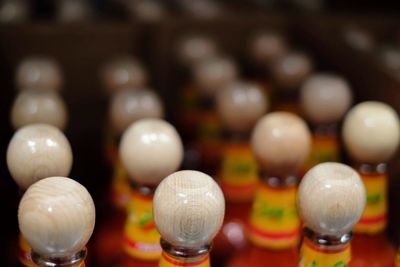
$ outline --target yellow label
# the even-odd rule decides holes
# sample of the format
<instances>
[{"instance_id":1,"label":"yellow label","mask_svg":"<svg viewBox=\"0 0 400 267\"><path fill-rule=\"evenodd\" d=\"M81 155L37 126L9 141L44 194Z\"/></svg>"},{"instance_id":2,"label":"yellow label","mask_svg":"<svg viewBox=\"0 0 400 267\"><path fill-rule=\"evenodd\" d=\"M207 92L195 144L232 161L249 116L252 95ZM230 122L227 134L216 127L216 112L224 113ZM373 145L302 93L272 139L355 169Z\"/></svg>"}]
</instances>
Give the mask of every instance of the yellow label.
<instances>
[{"instance_id":1,"label":"yellow label","mask_svg":"<svg viewBox=\"0 0 400 267\"><path fill-rule=\"evenodd\" d=\"M160 236L154 224L152 213L152 198L150 197L140 195L137 193L132 193L132 196L127 208L128 213L127 221L125 227L124 249L129 255L142 260L158 260L161 254L160 240Z\"/></svg>"},{"instance_id":2,"label":"yellow label","mask_svg":"<svg viewBox=\"0 0 400 267\"><path fill-rule=\"evenodd\" d=\"M176 258L169 255L165 252L163 252L159 263L159 267L175 267L179 266L194 267L210 267L209 254L207 254L198 258L194 259L188 259Z\"/></svg>"},{"instance_id":3,"label":"yellow label","mask_svg":"<svg viewBox=\"0 0 400 267\"><path fill-rule=\"evenodd\" d=\"M339 160L338 141L336 137L331 135L329 136L318 135L314 135L313 138L312 148L309 159L306 164L306 168L307 170L320 163L327 162L338 162Z\"/></svg>"},{"instance_id":4,"label":"yellow label","mask_svg":"<svg viewBox=\"0 0 400 267\"><path fill-rule=\"evenodd\" d=\"M400 251L398 251L396 255L396 267L400 267Z\"/></svg>"},{"instance_id":5,"label":"yellow label","mask_svg":"<svg viewBox=\"0 0 400 267\"><path fill-rule=\"evenodd\" d=\"M231 143L225 145L220 174L220 183L226 199L232 201L243 201L252 200L256 191L258 184L258 173L257 164L249 144L239 144Z\"/></svg>"},{"instance_id":6,"label":"yellow label","mask_svg":"<svg viewBox=\"0 0 400 267\"><path fill-rule=\"evenodd\" d=\"M300 253L301 253L301 259L298 267L347 267L350 261L351 257L351 253L350 244L347 244L340 248L333 249L323 248L318 247L313 244L307 239L305 239L302 245Z\"/></svg>"},{"instance_id":7,"label":"yellow label","mask_svg":"<svg viewBox=\"0 0 400 267\"><path fill-rule=\"evenodd\" d=\"M381 174L371 175L360 174L364 183L366 190L367 196L366 207L362 217L358 223L353 229L354 232L359 233L363 233L374 234L382 231L385 229L387 222L387 180L386 175Z\"/></svg>"},{"instance_id":8,"label":"yellow label","mask_svg":"<svg viewBox=\"0 0 400 267\"><path fill-rule=\"evenodd\" d=\"M31 256L31 248L25 238L20 234L19 237L19 255L18 253L19 260L21 263L23 265L27 267L36 267L36 266L33 262Z\"/></svg>"},{"instance_id":9,"label":"yellow label","mask_svg":"<svg viewBox=\"0 0 400 267\"><path fill-rule=\"evenodd\" d=\"M292 247L297 245L299 240L300 234L299 230L300 222L296 208L296 190L295 186L283 189L277 189L264 185L262 185L258 190L254 201L250 218L250 225L248 231L248 236L251 241L257 245L265 247L278 249Z\"/></svg>"},{"instance_id":10,"label":"yellow label","mask_svg":"<svg viewBox=\"0 0 400 267\"><path fill-rule=\"evenodd\" d=\"M113 201L115 206L119 208L125 209L127 205L129 202L131 195L131 191L128 176L126 171L120 159L118 158L115 163L114 166L114 170L112 182L112 195Z\"/></svg>"}]
</instances>

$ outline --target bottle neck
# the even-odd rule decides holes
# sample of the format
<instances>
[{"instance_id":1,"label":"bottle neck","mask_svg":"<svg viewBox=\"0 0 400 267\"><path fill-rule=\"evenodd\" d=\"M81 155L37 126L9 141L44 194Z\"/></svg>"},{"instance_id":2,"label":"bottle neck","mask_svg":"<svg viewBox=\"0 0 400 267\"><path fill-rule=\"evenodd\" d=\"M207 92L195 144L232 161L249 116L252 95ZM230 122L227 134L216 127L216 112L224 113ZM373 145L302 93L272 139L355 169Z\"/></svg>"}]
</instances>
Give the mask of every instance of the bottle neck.
<instances>
[{"instance_id":1,"label":"bottle neck","mask_svg":"<svg viewBox=\"0 0 400 267\"><path fill-rule=\"evenodd\" d=\"M351 233L344 234L339 236L330 236L322 235L311 230L306 227L303 231L304 236L300 252L301 253L300 266L347 266L350 261L351 253L350 247Z\"/></svg>"},{"instance_id":2,"label":"bottle neck","mask_svg":"<svg viewBox=\"0 0 400 267\"><path fill-rule=\"evenodd\" d=\"M159 267L176 267L181 266L204 267L210 267L209 252L211 248L210 244L203 247L196 249L189 249L180 247L176 247L161 238L160 242L163 252L159 263Z\"/></svg>"},{"instance_id":3,"label":"bottle neck","mask_svg":"<svg viewBox=\"0 0 400 267\"><path fill-rule=\"evenodd\" d=\"M300 229L300 220L297 213L296 204L296 193L297 177L291 176L281 178L262 175L262 183L257 192L253 203L252 212L250 218L248 237L253 244L262 247L270 249L289 249L297 246L300 236L299 227Z\"/></svg>"},{"instance_id":4,"label":"bottle neck","mask_svg":"<svg viewBox=\"0 0 400 267\"><path fill-rule=\"evenodd\" d=\"M84 249L75 254L70 257L45 257L41 256L33 251L32 252L32 259L34 263L40 267L84 267L85 265L84 260L86 257L87 253L87 249L85 247Z\"/></svg>"}]
</instances>

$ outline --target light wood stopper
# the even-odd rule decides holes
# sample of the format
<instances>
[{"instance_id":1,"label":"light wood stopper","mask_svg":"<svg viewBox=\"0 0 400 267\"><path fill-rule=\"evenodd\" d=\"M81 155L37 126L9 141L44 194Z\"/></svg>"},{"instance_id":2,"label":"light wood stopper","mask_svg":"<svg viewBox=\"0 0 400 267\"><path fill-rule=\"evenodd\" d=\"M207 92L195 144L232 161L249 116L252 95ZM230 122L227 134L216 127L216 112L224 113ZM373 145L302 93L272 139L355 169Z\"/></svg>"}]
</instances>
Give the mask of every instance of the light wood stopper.
<instances>
[{"instance_id":1,"label":"light wood stopper","mask_svg":"<svg viewBox=\"0 0 400 267\"><path fill-rule=\"evenodd\" d=\"M139 88L143 88L147 82L147 73L143 65L135 59L128 56L123 57L119 57L112 60L104 65L101 70L101 78L105 87L108 91L113 93L121 89L128 88L134 89Z\"/></svg>"},{"instance_id":2,"label":"light wood stopper","mask_svg":"<svg viewBox=\"0 0 400 267\"><path fill-rule=\"evenodd\" d=\"M164 115L163 105L159 97L152 91L148 89L125 89L114 94L111 104L110 116L111 122L116 132L120 134L130 126L131 124L140 119L147 118L162 118Z\"/></svg>"},{"instance_id":3,"label":"light wood stopper","mask_svg":"<svg viewBox=\"0 0 400 267\"><path fill-rule=\"evenodd\" d=\"M307 158L309 154L311 143L311 138L309 130L306 124L301 118L294 114L286 112L274 112L266 115L260 119L253 130L251 142L254 154L259 163L261 169L265 170L268 175L275 175L282 178L289 175L296 175L299 170Z\"/></svg>"},{"instance_id":4,"label":"light wood stopper","mask_svg":"<svg viewBox=\"0 0 400 267\"><path fill-rule=\"evenodd\" d=\"M50 177L39 181L31 186L22 197L19 207L18 214L19 227L22 234L31 246L33 251L44 257L53 257L57 258L70 257L83 249L86 245L93 231L95 223L95 207L91 196L84 186L71 179L63 177Z\"/></svg>"},{"instance_id":5,"label":"light wood stopper","mask_svg":"<svg viewBox=\"0 0 400 267\"><path fill-rule=\"evenodd\" d=\"M325 235L339 236L350 232L353 226L358 222L362 215L366 204L366 192L362 181L358 173L350 167L340 163L322 163L309 170L301 181L298 191L298 210L304 222L305 226L317 233Z\"/></svg>"},{"instance_id":6,"label":"light wood stopper","mask_svg":"<svg viewBox=\"0 0 400 267\"><path fill-rule=\"evenodd\" d=\"M301 85L308 77L312 73L314 68L314 64L311 58L306 54L301 52L291 51L278 58L273 65L272 69L272 73L275 81L281 88L286 89L298 89Z\"/></svg>"},{"instance_id":7,"label":"light wood stopper","mask_svg":"<svg viewBox=\"0 0 400 267\"><path fill-rule=\"evenodd\" d=\"M71 170L73 157L70 145L67 139L60 130L50 125L42 124L32 124L21 128L14 134L8 146L7 153L7 165L12 177L21 189L25 190L38 180L52 176L68 176Z\"/></svg>"},{"instance_id":8,"label":"light wood stopper","mask_svg":"<svg viewBox=\"0 0 400 267\"><path fill-rule=\"evenodd\" d=\"M218 50L216 45L214 41L208 37L198 34L193 34L185 37L179 41L177 48L178 55L182 64L190 67L209 57L213 57L217 54Z\"/></svg>"},{"instance_id":9,"label":"light wood stopper","mask_svg":"<svg viewBox=\"0 0 400 267\"><path fill-rule=\"evenodd\" d=\"M278 58L287 52L288 46L286 41L282 34L276 32L270 31L262 31L253 36L250 42L250 53L253 59L257 62L261 64L270 64L274 62Z\"/></svg>"},{"instance_id":10,"label":"light wood stopper","mask_svg":"<svg viewBox=\"0 0 400 267\"><path fill-rule=\"evenodd\" d=\"M322 73L313 75L305 81L301 88L301 92L300 99L302 108L305 116L314 124L323 124L334 123L340 121L350 107L352 102L352 94L349 85L342 77L331 74L320 74Z\"/></svg>"},{"instance_id":11,"label":"light wood stopper","mask_svg":"<svg viewBox=\"0 0 400 267\"><path fill-rule=\"evenodd\" d=\"M29 89L33 88L37 90L50 91L56 91L60 90L63 82L62 72L60 67L56 61L50 58L42 57L33 57L23 60L18 66L16 72L16 83L19 90L25 89Z\"/></svg>"},{"instance_id":12,"label":"light wood stopper","mask_svg":"<svg viewBox=\"0 0 400 267\"><path fill-rule=\"evenodd\" d=\"M26 0L6 0L0 2L0 23L19 23L27 20L29 16L29 2Z\"/></svg>"},{"instance_id":13,"label":"light wood stopper","mask_svg":"<svg viewBox=\"0 0 400 267\"><path fill-rule=\"evenodd\" d=\"M43 123L52 125L62 130L64 130L66 126L68 118L66 107L64 101L57 93L32 90L26 90L19 93L12 106L11 113L11 121L15 130L23 126L34 123Z\"/></svg>"},{"instance_id":14,"label":"light wood stopper","mask_svg":"<svg viewBox=\"0 0 400 267\"><path fill-rule=\"evenodd\" d=\"M365 51L367 52L372 50L375 46L375 41L372 35L367 31L357 26L349 26L344 32L344 39L348 45L358 50Z\"/></svg>"},{"instance_id":15,"label":"light wood stopper","mask_svg":"<svg viewBox=\"0 0 400 267\"><path fill-rule=\"evenodd\" d=\"M153 215L157 228L160 233L162 238L174 246L179 247L195 249L209 244L220 229L223 222L225 207L224 197L222 191L214 180L209 176L201 172L195 171L180 171L170 175L161 182L155 193L153 201Z\"/></svg>"},{"instance_id":16,"label":"light wood stopper","mask_svg":"<svg viewBox=\"0 0 400 267\"><path fill-rule=\"evenodd\" d=\"M196 64L193 70L194 79L197 86L196 87L203 95L212 96L219 90L223 88L237 79L238 74L238 70L236 65L231 59L222 57L212 57L201 61L200 63Z\"/></svg>"},{"instance_id":17,"label":"light wood stopper","mask_svg":"<svg viewBox=\"0 0 400 267\"><path fill-rule=\"evenodd\" d=\"M124 133L122 137L119 149L120 156L125 167L131 179L140 184L149 185L156 185L164 178L178 169L183 159L183 147L181 139L175 128L166 121L159 119L142 119L132 124Z\"/></svg>"},{"instance_id":18,"label":"light wood stopper","mask_svg":"<svg viewBox=\"0 0 400 267\"><path fill-rule=\"evenodd\" d=\"M247 82L236 82L229 85L225 88L217 92L217 109L222 122L229 131L236 132L247 132L251 131L255 124L267 110L269 103L266 103L266 98L260 86L256 84Z\"/></svg>"},{"instance_id":19,"label":"light wood stopper","mask_svg":"<svg viewBox=\"0 0 400 267\"><path fill-rule=\"evenodd\" d=\"M132 17L142 22L146 22L151 23L157 22L163 19L167 14L166 10L162 2L155 0L147 0L145 1L125 1L125 3L124 3L129 11Z\"/></svg>"},{"instance_id":20,"label":"light wood stopper","mask_svg":"<svg viewBox=\"0 0 400 267\"><path fill-rule=\"evenodd\" d=\"M361 103L352 108L346 116L343 125L343 133L342 131L345 146L353 159L361 163L378 163L385 162L391 158L395 153L399 145L400 129L399 122L399 118L395 110L385 103L370 101Z\"/></svg>"},{"instance_id":21,"label":"light wood stopper","mask_svg":"<svg viewBox=\"0 0 400 267\"><path fill-rule=\"evenodd\" d=\"M83 21L91 17L93 12L89 0L59 0L55 3L57 3L57 17L60 21L69 23L72 22L78 22Z\"/></svg>"}]
</instances>

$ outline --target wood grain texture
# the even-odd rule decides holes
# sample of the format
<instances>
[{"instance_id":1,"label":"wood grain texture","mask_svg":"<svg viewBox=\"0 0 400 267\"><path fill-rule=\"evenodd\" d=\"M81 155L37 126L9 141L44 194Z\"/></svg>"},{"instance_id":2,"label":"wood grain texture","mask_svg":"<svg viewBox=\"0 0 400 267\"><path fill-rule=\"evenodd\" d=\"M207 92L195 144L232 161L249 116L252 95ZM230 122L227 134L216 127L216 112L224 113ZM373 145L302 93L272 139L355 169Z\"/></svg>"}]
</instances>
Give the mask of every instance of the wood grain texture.
<instances>
[{"instance_id":1,"label":"wood grain texture","mask_svg":"<svg viewBox=\"0 0 400 267\"><path fill-rule=\"evenodd\" d=\"M67 139L61 131L54 126L43 124L32 124L21 128L14 134L8 146L7 153L7 162L8 168L14 180L22 190L26 190L27 188L38 180L52 176L68 176L71 170L73 157L70 145Z\"/></svg>"},{"instance_id":2,"label":"wood grain texture","mask_svg":"<svg viewBox=\"0 0 400 267\"><path fill-rule=\"evenodd\" d=\"M227 129L228 130L234 132L243 132L245 133L251 131L255 124L268 109L269 103L266 103L266 98L261 87L254 83L244 82L235 82L230 84L225 88L217 92L216 103L217 101L217 109L222 122Z\"/></svg>"},{"instance_id":3,"label":"wood grain texture","mask_svg":"<svg viewBox=\"0 0 400 267\"><path fill-rule=\"evenodd\" d=\"M38 56L34 57L29 57L23 60L18 66L16 72L16 83L19 90L28 89L32 89L48 91L56 91L60 90L63 84L63 78L61 68L57 62L53 58L41 57Z\"/></svg>"},{"instance_id":4,"label":"wood grain texture","mask_svg":"<svg viewBox=\"0 0 400 267\"><path fill-rule=\"evenodd\" d=\"M253 131L251 140L252 148L261 168L265 170L270 175L275 175L282 177L289 175L296 175L299 169L307 158L309 154L311 143L311 138L309 130L306 124L301 118L294 114L286 112L274 112L266 115L259 120Z\"/></svg>"},{"instance_id":5,"label":"wood grain texture","mask_svg":"<svg viewBox=\"0 0 400 267\"><path fill-rule=\"evenodd\" d=\"M124 133L121 140L119 151L122 161L131 179L140 184L151 185L156 185L164 178L174 172L179 168L183 158L183 145L180 137L176 130L172 125L165 121L160 119L142 119L131 125Z\"/></svg>"},{"instance_id":6,"label":"wood grain texture","mask_svg":"<svg viewBox=\"0 0 400 267\"><path fill-rule=\"evenodd\" d=\"M399 145L400 129L399 119L395 110L385 103L372 101L368 101L359 104L352 108L345 118L342 133L345 145L349 153L353 159L361 163L378 163L385 162L393 156L397 150Z\"/></svg>"},{"instance_id":7,"label":"wood grain texture","mask_svg":"<svg viewBox=\"0 0 400 267\"><path fill-rule=\"evenodd\" d=\"M366 192L362 181L358 173L354 170L346 165L339 163L322 163L309 170L301 181L298 191L298 210L304 222L305 226L320 234L338 236L350 232L352 228L360 219L365 207L366 199Z\"/></svg>"},{"instance_id":8,"label":"wood grain texture","mask_svg":"<svg viewBox=\"0 0 400 267\"><path fill-rule=\"evenodd\" d=\"M34 123L43 123L52 125L62 130L65 129L68 118L67 110L63 100L56 92L44 91L31 89L29 90L25 90L19 93L12 106L11 113L11 122L15 130L23 126Z\"/></svg>"},{"instance_id":9,"label":"wood grain texture","mask_svg":"<svg viewBox=\"0 0 400 267\"><path fill-rule=\"evenodd\" d=\"M65 257L73 255L85 247L93 231L95 223L95 207L92 198L86 189L77 182L71 179L63 177L51 177L39 181L30 187L26 192L21 200L19 207L18 214L19 227L21 232L36 253L44 257Z\"/></svg>"},{"instance_id":10,"label":"wood grain texture","mask_svg":"<svg viewBox=\"0 0 400 267\"><path fill-rule=\"evenodd\" d=\"M141 89L127 88L119 91L113 95L110 110L110 116L111 122L115 130L120 134L121 134L133 123L140 119L151 118L160 118L164 117L164 110L162 102L158 95L149 89Z\"/></svg>"},{"instance_id":11,"label":"wood grain texture","mask_svg":"<svg viewBox=\"0 0 400 267\"><path fill-rule=\"evenodd\" d=\"M153 201L153 215L157 228L163 239L175 246L187 248L198 248L210 243L220 228L223 222L225 206L224 197L222 191L213 179L209 176L201 172L195 171L179 171L169 176L162 181L156 190Z\"/></svg>"},{"instance_id":12,"label":"wood grain texture","mask_svg":"<svg viewBox=\"0 0 400 267\"><path fill-rule=\"evenodd\" d=\"M350 107L352 102L352 93L349 85L343 77L334 74L322 73L318 73L313 75L305 81L301 88L300 100L302 109L306 118L314 124L323 124L336 123L340 121Z\"/></svg>"}]
</instances>

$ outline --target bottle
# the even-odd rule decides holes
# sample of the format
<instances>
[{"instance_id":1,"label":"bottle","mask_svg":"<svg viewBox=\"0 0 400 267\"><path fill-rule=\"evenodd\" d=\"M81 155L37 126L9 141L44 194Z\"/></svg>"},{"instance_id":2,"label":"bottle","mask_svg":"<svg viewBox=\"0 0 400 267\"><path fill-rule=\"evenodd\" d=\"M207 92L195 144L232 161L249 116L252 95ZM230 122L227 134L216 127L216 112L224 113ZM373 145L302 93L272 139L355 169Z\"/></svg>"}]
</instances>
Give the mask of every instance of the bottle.
<instances>
[{"instance_id":1,"label":"bottle","mask_svg":"<svg viewBox=\"0 0 400 267\"><path fill-rule=\"evenodd\" d=\"M265 97L261 88L258 84L240 81L231 84L217 93L216 99L218 114L226 132L222 149L222 156L220 168L217 176L226 201L226 210L224 222L221 230L216 237L214 241L214 247L212 261L217 263L215 265L222 266L234 253L243 248L247 244L244 232L244 225L249 217L253 198L258 187L258 172L257 163L253 155L250 144L249 136L257 120L263 116L267 109L268 105L265 101Z\"/></svg>"},{"instance_id":2,"label":"bottle","mask_svg":"<svg viewBox=\"0 0 400 267\"><path fill-rule=\"evenodd\" d=\"M360 177L356 171L344 164L327 162L319 164L314 167L306 173L299 186L298 193L298 209L304 224L304 228L303 232L304 236L301 248L301 259L298 266L303 267L316 266L320 267L349 266L351 259L351 249L350 244L352 227L358 222L365 208L366 196L365 189Z\"/></svg>"},{"instance_id":3,"label":"bottle","mask_svg":"<svg viewBox=\"0 0 400 267\"><path fill-rule=\"evenodd\" d=\"M337 75L321 73L316 73L309 77L301 87L300 97L300 101L303 113L310 123L313 130L312 149L310 156L304 167L304 173L317 164L325 162L340 162L340 149L338 133L339 123L351 105L352 99L352 94L349 86L345 79Z\"/></svg>"},{"instance_id":4,"label":"bottle","mask_svg":"<svg viewBox=\"0 0 400 267\"><path fill-rule=\"evenodd\" d=\"M32 258L37 266L50 266L59 267L63 266L80 267L85 266L84 260L86 256L87 251L85 247L93 231L95 223L95 207L92 199L88 191L81 185L77 182L69 178L63 177L50 177L41 180L30 186L22 198L19 206L18 215L19 228L22 234L32 248Z\"/></svg>"},{"instance_id":5,"label":"bottle","mask_svg":"<svg viewBox=\"0 0 400 267\"><path fill-rule=\"evenodd\" d=\"M13 136L8 146L7 153L7 163L8 169L12 177L19 187L21 194L30 186L41 179L53 176L65 176L69 175L72 165L72 152L69 142L61 131L53 126L44 124L31 124L20 128ZM30 255L30 248L25 239L20 234L19 239L19 246L18 257L21 264L29 267L33 265Z\"/></svg>"},{"instance_id":6,"label":"bottle","mask_svg":"<svg viewBox=\"0 0 400 267\"><path fill-rule=\"evenodd\" d=\"M102 252L103 254L97 255L99 266L110 266L110 265L123 267L134 266L157 266L161 251L159 244L159 235L154 225L152 215L152 202L153 192L158 183L165 177L178 169L183 159L183 147L182 142L174 127L165 121L158 119L142 119L132 124L124 133L121 140L120 149L120 156L123 164L126 169L131 181L130 190L131 197L127 209L127 214L125 226L120 228L105 228L104 231L108 230L108 234L103 234L101 240L96 238L96 243L100 243L102 250L96 253Z\"/></svg>"},{"instance_id":7,"label":"bottle","mask_svg":"<svg viewBox=\"0 0 400 267\"><path fill-rule=\"evenodd\" d=\"M203 173L196 171L180 171L172 174L165 178L157 188L154 197L153 215L156 226L161 235L161 246L163 250L161 258L158 267L188 266L199 267L209 267L210 263L209 256L212 240L220 229L223 221L225 207L223 193L214 180L209 176Z\"/></svg>"},{"instance_id":8,"label":"bottle","mask_svg":"<svg viewBox=\"0 0 400 267\"><path fill-rule=\"evenodd\" d=\"M363 266L374 267L392 267L395 256L395 250L393 246L386 236L385 232L387 221L387 181L386 163L395 153L399 145L400 130L399 119L395 111L388 105L380 102L368 101L359 104L352 108L346 116L344 121L342 134L345 146L350 156L356 163L356 167L361 176L366 188L367 196L367 202L365 211L360 221L354 228L354 237L352 243L353 258L352 262L349 266L359 267Z\"/></svg>"},{"instance_id":9,"label":"bottle","mask_svg":"<svg viewBox=\"0 0 400 267\"><path fill-rule=\"evenodd\" d=\"M272 112L261 118L257 123L253 131L251 139L252 148L260 169L260 185L253 202L252 210L249 219L247 231L247 236L250 242L248 247L234 256L228 265L230 267L255 266L262 267L284 267L297 266L299 261L297 247L300 237L300 221L296 208L296 200L297 174L309 154L311 141L310 133L304 121L296 115L288 112Z\"/></svg>"},{"instance_id":10,"label":"bottle","mask_svg":"<svg viewBox=\"0 0 400 267\"><path fill-rule=\"evenodd\" d=\"M288 111L296 114L300 114L300 109L298 103L299 99L298 98L300 86L311 74L314 68L314 64L310 56L302 52L294 51L288 51L288 52L276 59L271 68L271 72L274 85L271 94L271 103L273 103L273 110L280 111Z\"/></svg>"}]
</instances>

